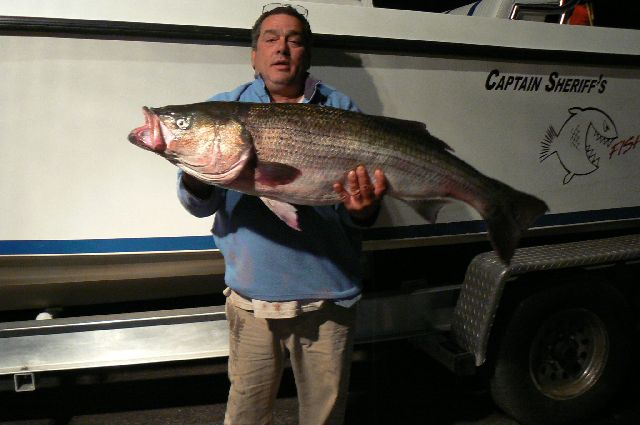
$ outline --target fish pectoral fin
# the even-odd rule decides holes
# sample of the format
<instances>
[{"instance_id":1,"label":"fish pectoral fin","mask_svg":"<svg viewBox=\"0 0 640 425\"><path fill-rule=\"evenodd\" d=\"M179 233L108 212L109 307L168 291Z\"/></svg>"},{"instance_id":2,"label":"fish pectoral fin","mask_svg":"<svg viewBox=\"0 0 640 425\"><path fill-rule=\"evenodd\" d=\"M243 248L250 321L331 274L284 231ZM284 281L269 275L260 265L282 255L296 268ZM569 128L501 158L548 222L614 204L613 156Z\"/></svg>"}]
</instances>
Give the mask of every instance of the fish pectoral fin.
<instances>
[{"instance_id":1,"label":"fish pectoral fin","mask_svg":"<svg viewBox=\"0 0 640 425\"><path fill-rule=\"evenodd\" d=\"M430 223L435 223L439 212L444 206L450 202L449 200L441 198L434 198L436 199L420 200L406 200L404 201L422 217Z\"/></svg>"},{"instance_id":2,"label":"fish pectoral fin","mask_svg":"<svg viewBox=\"0 0 640 425\"><path fill-rule=\"evenodd\" d=\"M567 184L572 180L575 175L573 172L568 172L565 176L563 180L563 184Z\"/></svg>"},{"instance_id":3,"label":"fish pectoral fin","mask_svg":"<svg viewBox=\"0 0 640 425\"><path fill-rule=\"evenodd\" d=\"M272 199L270 198L262 197L260 198L263 202L273 213L290 227L298 231L301 231L298 220L297 209L292 205L288 203Z\"/></svg>"},{"instance_id":4,"label":"fish pectoral fin","mask_svg":"<svg viewBox=\"0 0 640 425\"><path fill-rule=\"evenodd\" d=\"M292 166L285 164L273 162L259 162L256 167L255 172L255 181L264 185L271 187L285 185L294 181L301 174L300 170Z\"/></svg>"}]
</instances>

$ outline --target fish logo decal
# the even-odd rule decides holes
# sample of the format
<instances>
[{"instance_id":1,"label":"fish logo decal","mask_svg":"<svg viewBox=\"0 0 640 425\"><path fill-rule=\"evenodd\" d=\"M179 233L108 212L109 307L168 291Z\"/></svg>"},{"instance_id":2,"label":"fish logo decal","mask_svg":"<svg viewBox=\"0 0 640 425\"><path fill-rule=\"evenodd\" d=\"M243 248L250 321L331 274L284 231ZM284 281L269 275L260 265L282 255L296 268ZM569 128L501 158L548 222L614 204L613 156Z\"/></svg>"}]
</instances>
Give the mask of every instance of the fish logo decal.
<instances>
[{"instance_id":1,"label":"fish logo decal","mask_svg":"<svg viewBox=\"0 0 640 425\"><path fill-rule=\"evenodd\" d=\"M600 168L600 156L601 146L609 148L618 135L615 123L605 112L596 108L584 108L574 107L569 109L570 116L564 123L558 133L551 125L541 143L540 162L544 161L555 154L566 171L563 184L567 184L577 175L587 175Z\"/></svg>"}]
</instances>

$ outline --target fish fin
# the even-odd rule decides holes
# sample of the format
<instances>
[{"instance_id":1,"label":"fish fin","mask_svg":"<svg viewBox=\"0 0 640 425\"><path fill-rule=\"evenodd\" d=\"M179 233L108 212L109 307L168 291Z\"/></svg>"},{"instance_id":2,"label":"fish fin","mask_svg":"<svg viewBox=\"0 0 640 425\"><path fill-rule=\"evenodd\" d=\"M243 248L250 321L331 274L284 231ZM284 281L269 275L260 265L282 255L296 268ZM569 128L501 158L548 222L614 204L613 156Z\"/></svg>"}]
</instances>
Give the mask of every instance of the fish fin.
<instances>
[{"instance_id":1,"label":"fish fin","mask_svg":"<svg viewBox=\"0 0 640 425\"><path fill-rule=\"evenodd\" d=\"M489 238L495 251L504 263L509 264L522 235L534 222L540 216L549 210L547 204L539 198L516 190L500 182L492 180L498 187L498 192L490 210L481 212L487 224Z\"/></svg>"},{"instance_id":2,"label":"fish fin","mask_svg":"<svg viewBox=\"0 0 640 425\"><path fill-rule=\"evenodd\" d=\"M425 123L417 121L412 121L388 117L377 116L376 118L382 123L406 131L413 133L417 133L422 136L429 136L426 140L441 149L453 152L453 149L445 142L438 138L433 136L427 129Z\"/></svg>"},{"instance_id":3,"label":"fish fin","mask_svg":"<svg viewBox=\"0 0 640 425\"><path fill-rule=\"evenodd\" d=\"M567 172L563 180L563 184L567 184L572 180L575 175L573 172Z\"/></svg>"},{"instance_id":4,"label":"fish fin","mask_svg":"<svg viewBox=\"0 0 640 425\"><path fill-rule=\"evenodd\" d=\"M391 117L381 116L377 116L376 118L383 122L385 122L390 125L395 126L399 126L410 129L416 131L423 132L427 132L426 125L425 123L417 121L405 120Z\"/></svg>"},{"instance_id":5,"label":"fish fin","mask_svg":"<svg viewBox=\"0 0 640 425\"><path fill-rule=\"evenodd\" d=\"M454 152L454 149L450 147L447 143L436 137L427 132L429 137L428 139L431 144L433 144L439 148L447 151Z\"/></svg>"},{"instance_id":6,"label":"fish fin","mask_svg":"<svg viewBox=\"0 0 640 425\"><path fill-rule=\"evenodd\" d=\"M301 231L298 220L297 209L292 205L288 203L264 197L260 197L264 204L279 218L290 227L298 231Z\"/></svg>"},{"instance_id":7,"label":"fish fin","mask_svg":"<svg viewBox=\"0 0 640 425\"><path fill-rule=\"evenodd\" d=\"M557 151L552 150L552 146L558 135L553 126L549 126L549 127L541 144L540 158L540 162L542 162Z\"/></svg>"},{"instance_id":8,"label":"fish fin","mask_svg":"<svg viewBox=\"0 0 640 425\"><path fill-rule=\"evenodd\" d=\"M259 162L256 167L255 174L255 180L262 184L270 187L274 187L290 183L300 176L301 172L299 169L286 164L271 162Z\"/></svg>"},{"instance_id":9,"label":"fish fin","mask_svg":"<svg viewBox=\"0 0 640 425\"><path fill-rule=\"evenodd\" d=\"M573 108L569 108L568 111L571 115L575 115L581 112L585 111L585 109L578 107L571 107Z\"/></svg>"},{"instance_id":10,"label":"fish fin","mask_svg":"<svg viewBox=\"0 0 640 425\"><path fill-rule=\"evenodd\" d=\"M421 200L403 200L422 217L430 223L435 223L437 219L438 214L442 207L449 203L450 201L446 199L434 198L435 199Z\"/></svg>"}]
</instances>

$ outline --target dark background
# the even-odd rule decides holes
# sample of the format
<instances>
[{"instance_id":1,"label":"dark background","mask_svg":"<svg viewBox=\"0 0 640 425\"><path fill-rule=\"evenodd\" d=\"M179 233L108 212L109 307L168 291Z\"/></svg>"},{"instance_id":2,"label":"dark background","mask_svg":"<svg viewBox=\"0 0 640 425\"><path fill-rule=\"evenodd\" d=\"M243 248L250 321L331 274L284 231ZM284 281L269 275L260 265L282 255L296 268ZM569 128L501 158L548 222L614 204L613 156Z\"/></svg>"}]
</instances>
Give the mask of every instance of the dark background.
<instances>
[{"instance_id":1,"label":"dark background","mask_svg":"<svg viewBox=\"0 0 640 425\"><path fill-rule=\"evenodd\" d=\"M640 29L640 20L636 14L631 9L634 2L628 1L604 0L592 0L589 2L593 5L594 15L594 22L595 26L622 28L636 29ZM474 2L470 0L372 0L375 7L407 10L411 10L442 13Z\"/></svg>"},{"instance_id":2,"label":"dark background","mask_svg":"<svg viewBox=\"0 0 640 425\"><path fill-rule=\"evenodd\" d=\"M16 393L7 389L0 391L0 425L200 425L222 425L228 388L225 358L212 360L109 368L41 375L36 392ZM502 413L493 403L482 375L462 377L455 375L406 340L357 346L354 358L345 425L519 425ZM609 407L583 425L640 425L637 388L633 387L620 393ZM291 370L285 372L276 406L274 425L297 424L296 392ZM636 369L628 371L636 383L639 376Z\"/></svg>"}]
</instances>

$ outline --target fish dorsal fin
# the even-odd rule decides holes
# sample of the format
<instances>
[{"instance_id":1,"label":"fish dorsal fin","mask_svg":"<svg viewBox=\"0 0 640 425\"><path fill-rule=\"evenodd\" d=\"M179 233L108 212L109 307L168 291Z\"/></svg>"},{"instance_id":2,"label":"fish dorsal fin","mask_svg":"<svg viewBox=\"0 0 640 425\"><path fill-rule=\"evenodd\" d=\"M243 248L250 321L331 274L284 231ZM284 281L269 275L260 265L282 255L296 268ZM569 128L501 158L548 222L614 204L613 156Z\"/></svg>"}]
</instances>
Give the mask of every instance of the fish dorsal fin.
<instances>
[{"instance_id":1,"label":"fish dorsal fin","mask_svg":"<svg viewBox=\"0 0 640 425\"><path fill-rule=\"evenodd\" d=\"M426 124L422 122L381 116L377 116L376 118L381 123L386 126L394 127L407 132L422 136L427 136L426 140L442 150L453 151L453 149L446 143L440 139L432 135L426 128Z\"/></svg>"},{"instance_id":2,"label":"fish dorsal fin","mask_svg":"<svg viewBox=\"0 0 640 425\"><path fill-rule=\"evenodd\" d=\"M447 143L436 137L427 132L429 136L428 141L443 150L449 151L453 152L454 150Z\"/></svg>"},{"instance_id":3,"label":"fish dorsal fin","mask_svg":"<svg viewBox=\"0 0 640 425\"><path fill-rule=\"evenodd\" d=\"M376 116L380 121L385 122L389 125L394 126L402 127L406 129L418 132L424 132L428 133L425 123L417 121L407 120L390 117L380 116Z\"/></svg>"}]
</instances>

